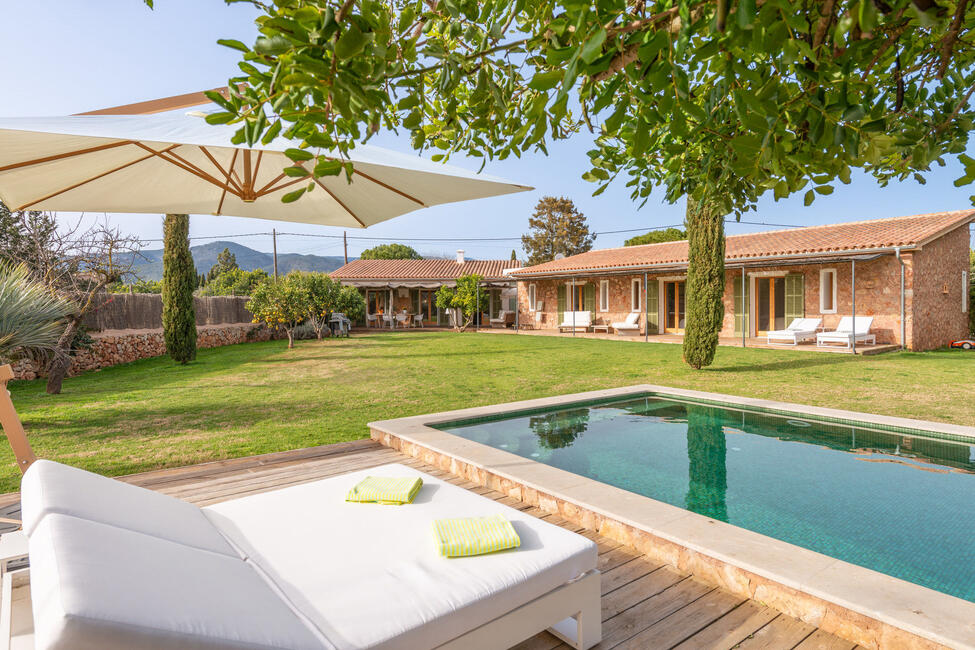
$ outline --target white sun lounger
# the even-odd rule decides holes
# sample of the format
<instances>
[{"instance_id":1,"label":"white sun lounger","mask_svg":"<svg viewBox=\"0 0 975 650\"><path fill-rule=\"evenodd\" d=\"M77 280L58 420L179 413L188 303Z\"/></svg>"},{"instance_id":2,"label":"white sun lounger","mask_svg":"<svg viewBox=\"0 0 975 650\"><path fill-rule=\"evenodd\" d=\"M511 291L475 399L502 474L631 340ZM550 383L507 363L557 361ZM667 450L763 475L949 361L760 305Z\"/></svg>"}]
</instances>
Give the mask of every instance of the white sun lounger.
<instances>
[{"instance_id":1,"label":"white sun lounger","mask_svg":"<svg viewBox=\"0 0 975 650\"><path fill-rule=\"evenodd\" d=\"M639 312L630 312L624 321L613 322L611 325L617 334L627 334L632 333L639 334L640 329L639 320L640 316Z\"/></svg>"},{"instance_id":2,"label":"white sun lounger","mask_svg":"<svg viewBox=\"0 0 975 650\"><path fill-rule=\"evenodd\" d=\"M767 343L770 344L776 343L781 344L796 345L801 342L807 340L815 340L817 332L821 327L822 323L822 319L818 318L795 318L785 330L775 330L767 332Z\"/></svg>"},{"instance_id":3,"label":"white sun lounger","mask_svg":"<svg viewBox=\"0 0 975 650\"><path fill-rule=\"evenodd\" d=\"M842 343L849 349L854 341L854 326L856 343L862 342L872 344L876 343L876 336L870 333L873 317L842 317L835 331L819 333L816 338L818 346L825 346L835 343Z\"/></svg>"},{"instance_id":4,"label":"white sun lounger","mask_svg":"<svg viewBox=\"0 0 975 650\"><path fill-rule=\"evenodd\" d=\"M566 311L563 315L563 321L559 326L559 332L567 331L571 331L581 330L586 333L591 325L591 312L587 311L575 311L577 312Z\"/></svg>"},{"instance_id":5,"label":"white sun lounger","mask_svg":"<svg viewBox=\"0 0 975 650\"><path fill-rule=\"evenodd\" d=\"M402 465L393 464L199 508L174 498L49 461L37 461L28 470L21 486L24 533L29 539L29 576L33 621L13 620L16 646L39 648L107 649L138 648L343 650L366 648L422 648L480 649L509 647L547 628L580 649L600 642L600 585L595 544L588 539ZM519 549L476 557L447 559L436 554L431 528L433 519L485 515L500 513L510 520L523 542ZM366 475L422 476L424 483L413 504L400 507L345 503L346 492Z\"/></svg>"}]
</instances>

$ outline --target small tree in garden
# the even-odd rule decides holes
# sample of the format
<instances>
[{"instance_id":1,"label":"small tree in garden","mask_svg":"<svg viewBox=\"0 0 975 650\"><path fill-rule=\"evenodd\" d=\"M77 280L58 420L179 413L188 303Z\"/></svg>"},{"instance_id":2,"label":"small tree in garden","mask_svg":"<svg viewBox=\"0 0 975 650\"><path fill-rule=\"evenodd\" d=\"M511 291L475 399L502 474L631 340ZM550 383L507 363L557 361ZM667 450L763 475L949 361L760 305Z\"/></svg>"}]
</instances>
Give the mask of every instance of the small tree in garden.
<instances>
[{"instance_id":1,"label":"small tree in garden","mask_svg":"<svg viewBox=\"0 0 975 650\"><path fill-rule=\"evenodd\" d=\"M460 331L464 331L471 325L477 313L487 308L488 303L486 292L477 290L483 276L470 274L459 277L456 282L456 287L441 286L436 295L436 305L443 310L458 310L462 316L462 322L455 318L455 327Z\"/></svg>"},{"instance_id":2,"label":"small tree in garden","mask_svg":"<svg viewBox=\"0 0 975 650\"><path fill-rule=\"evenodd\" d=\"M50 351L56 347L60 336L64 330L67 316L76 310L76 306L63 298L52 294L44 284L31 279L29 269L23 265L14 266L6 263L0 263L0 362L6 363L20 356Z\"/></svg>"},{"instance_id":3,"label":"small tree in garden","mask_svg":"<svg viewBox=\"0 0 975 650\"><path fill-rule=\"evenodd\" d=\"M364 317L366 308L365 300L361 292L354 287L348 286L342 286L339 290L334 311L343 313L353 322L360 320Z\"/></svg>"},{"instance_id":4,"label":"small tree in garden","mask_svg":"<svg viewBox=\"0 0 975 650\"><path fill-rule=\"evenodd\" d=\"M268 273L263 269L258 268L251 271L245 271L238 268L234 268L216 275L213 279L208 281L197 291L197 295L206 296L250 296L257 286L268 279Z\"/></svg>"},{"instance_id":5,"label":"small tree in garden","mask_svg":"<svg viewBox=\"0 0 975 650\"><path fill-rule=\"evenodd\" d=\"M189 216L184 214L167 214L164 221L163 287L162 294L163 311L162 318L166 351L176 361L183 365L196 358L196 343L197 335L193 293L197 283L197 276L190 250L188 234L189 226Z\"/></svg>"},{"instance_id":6,"label":"small tree in garden","mask_svg":"<svg viewBox=\"0 0 975 650\"><path fill-rule=\"evenodd\" d=\"M297 327L307 320L311 298L307 287L301 273L294 271L278 281L268 280L257 287L247 304L247 309L254 315L253 322L262 323L273 329L283 329L288 337L288 349L294 348L294 332Z\"/></svg>"},{"instance_id":7,"label":"small tree in garden","mask_svg":"<svg viewBox=\"0 0 975 650\"><path fill-rule=\"evenodd\" d=\"M325 273L306 273L301 276L308 294L309 301L307 307L307 314L308 320L315 332L318 340L323 339L323 334L328 326L328 319L333 311L338 311L337 307L339 295L342 287Z\"/></svg>"}]
</instances>

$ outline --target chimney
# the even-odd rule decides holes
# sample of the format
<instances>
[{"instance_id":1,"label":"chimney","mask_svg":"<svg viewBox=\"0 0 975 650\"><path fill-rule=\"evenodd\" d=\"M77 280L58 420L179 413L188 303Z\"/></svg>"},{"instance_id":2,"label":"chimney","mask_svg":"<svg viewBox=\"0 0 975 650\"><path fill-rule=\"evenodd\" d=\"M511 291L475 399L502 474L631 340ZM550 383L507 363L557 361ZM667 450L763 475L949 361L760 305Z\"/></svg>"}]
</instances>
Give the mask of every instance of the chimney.
<instances>
[{"instance_id":1,"label":"chimney","mask_svg":"<svg viewBox=\"0 0 975 650\"><path fill-rule=\"evenodd\" d=\"M458 249L457 251L457 255L456 260L458 264L464 264L465 260L464 254L464 250L462 249Z\"/></svg>"}]
</instances>

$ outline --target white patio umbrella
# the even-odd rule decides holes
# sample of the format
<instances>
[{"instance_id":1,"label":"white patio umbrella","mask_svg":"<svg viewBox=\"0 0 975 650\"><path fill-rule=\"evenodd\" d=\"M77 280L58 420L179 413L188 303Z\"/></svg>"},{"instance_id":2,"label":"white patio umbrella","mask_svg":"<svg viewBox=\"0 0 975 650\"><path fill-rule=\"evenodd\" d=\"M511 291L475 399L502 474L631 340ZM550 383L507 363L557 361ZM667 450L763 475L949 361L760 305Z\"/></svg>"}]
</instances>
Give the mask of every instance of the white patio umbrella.
<instances>
[{"instance_id":1,"label":"white patio umbrella","mask_svg":"<svg viewBox=\"0 0 975 650\"><path fill-rule=\"evenodd\" d=\"M175 213L223 215L356 228L363 228L424 207L525 191L533 188L369 145L358 145L350 155L355 168L351 184L344 174L317 179L315 188L293 203L282 203L281 197L311 181L284 176L283 169L294 164L282 153L297 144L282 138L253 148L235 145L230 141L237 127L208 125L200 116L186 115L84 116L41 118L0 118L0 198L10 209L134 213Z\"/></svg>"}]
</instances>

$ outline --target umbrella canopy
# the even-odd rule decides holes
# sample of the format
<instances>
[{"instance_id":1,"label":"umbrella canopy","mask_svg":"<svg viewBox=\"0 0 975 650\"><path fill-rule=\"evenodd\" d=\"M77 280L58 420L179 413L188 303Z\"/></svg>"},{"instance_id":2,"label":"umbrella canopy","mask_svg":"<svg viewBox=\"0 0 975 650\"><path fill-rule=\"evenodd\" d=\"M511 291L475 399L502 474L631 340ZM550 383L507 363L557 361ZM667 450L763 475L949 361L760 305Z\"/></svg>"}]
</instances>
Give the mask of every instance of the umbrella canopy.
<instances>
[{"instance_id":1,"label":"umbrella canopy","mask_svg":"<svg viewBox=\"0 0 975 650\"><path fill-rule=\"evenodd\" d=\"M315 179L317 186L294 203L282 203L281 196L310 182L310 178L296 179L284 175L282 169L295 164L282 153L298 144L283 138L251 148L231 144L237 127L208 125L201 117L188 115L98 116L41 118L0 118L0 199L11 209L138 213L179 213L225 215L344 227L366 227L424 207L531 190L526 186L369 145L358 145L350 155L355 167L351 183L344 174Z\"/></svg>"}]
</instances>

